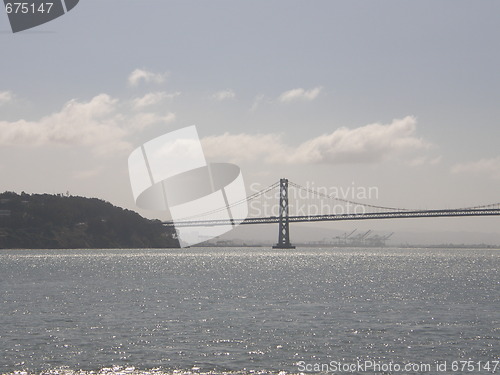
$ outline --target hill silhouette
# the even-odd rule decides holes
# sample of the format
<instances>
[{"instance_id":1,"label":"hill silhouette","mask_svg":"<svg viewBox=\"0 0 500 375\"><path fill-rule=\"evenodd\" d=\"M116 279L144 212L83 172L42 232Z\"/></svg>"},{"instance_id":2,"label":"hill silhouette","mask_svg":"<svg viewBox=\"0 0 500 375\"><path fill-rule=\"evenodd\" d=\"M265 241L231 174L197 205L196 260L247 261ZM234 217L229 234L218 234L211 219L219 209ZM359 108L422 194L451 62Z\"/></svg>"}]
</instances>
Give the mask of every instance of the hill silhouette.
<instances>
[{"instance_id":1,"label":"hill silhouette","mask_svg":"<svg viewBox=\"0 0 500 375\"><path fill-rule=\"evenodd\" d=\"M160 221L145 219L135 212L117 207L108 202L95 198L72 196L5 192L0 194L0 248L151 248L172 248L180 247L175 235L175 230L163 226Z\"/></svg>"}]
</instances>

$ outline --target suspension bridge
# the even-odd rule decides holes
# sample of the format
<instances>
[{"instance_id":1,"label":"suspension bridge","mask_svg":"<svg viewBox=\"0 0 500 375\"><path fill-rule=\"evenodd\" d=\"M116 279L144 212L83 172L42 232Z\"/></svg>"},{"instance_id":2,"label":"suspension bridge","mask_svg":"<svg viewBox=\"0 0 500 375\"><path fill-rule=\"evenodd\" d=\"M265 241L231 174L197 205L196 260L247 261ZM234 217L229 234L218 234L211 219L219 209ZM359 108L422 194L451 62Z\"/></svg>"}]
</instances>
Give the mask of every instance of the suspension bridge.
<instances>
[{"instance_id":1,"label":"suspension bridge","mask_svg":"<svg viewBox=\"0 0 500 375\"><path fill-rule=\"evenodd\" d=\"M470 216L500 216L500 203L453 209L433 209L429 210L400 208L374 205L341 198L337 196L299 185L283 178L277 182L247 197L228 206L189 217L180 220L163 222L164 226L177 227L200 227L230 225L235 226L235 222L239 222L239 225L262 224L278 224L278 242L273 248L289 249L294 247L290 241L290 223L309 222L332 221L415 218L457 217ZM244 220L228 219L203 219L204 216L212 216L218 212L226 211L233 206L247 204L276 190L279 189L279 212L275 215L260 217L248 217ZM348 209L343 209L340 213L333 210L327 213L300 215L290 215L289 196L289 186L318 198L332 200L344 204Z\"/></svg>"}]
</instances>

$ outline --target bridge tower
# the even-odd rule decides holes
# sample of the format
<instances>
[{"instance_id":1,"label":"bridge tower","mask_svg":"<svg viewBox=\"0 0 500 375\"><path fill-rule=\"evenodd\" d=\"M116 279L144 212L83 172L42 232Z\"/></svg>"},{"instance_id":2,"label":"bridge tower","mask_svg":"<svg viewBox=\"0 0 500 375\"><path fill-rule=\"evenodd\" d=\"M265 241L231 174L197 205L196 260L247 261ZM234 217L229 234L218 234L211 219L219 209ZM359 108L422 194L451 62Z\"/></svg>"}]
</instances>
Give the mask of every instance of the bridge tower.
<instances>
[{"instance_id":1,"label":"bridge tower","mask_svg":"<svg viewBox=\"0 0 500 375\"><path fill-rule=\"evenodd\" d=\"M289 227L288 192L288 179L281 178L280 181L280 199L279 203L280 207L279 214L279 226L278 243L272 248L279 249L294 249L295 247L290 243L289 234Z\"/></svg>"}]
</instances>

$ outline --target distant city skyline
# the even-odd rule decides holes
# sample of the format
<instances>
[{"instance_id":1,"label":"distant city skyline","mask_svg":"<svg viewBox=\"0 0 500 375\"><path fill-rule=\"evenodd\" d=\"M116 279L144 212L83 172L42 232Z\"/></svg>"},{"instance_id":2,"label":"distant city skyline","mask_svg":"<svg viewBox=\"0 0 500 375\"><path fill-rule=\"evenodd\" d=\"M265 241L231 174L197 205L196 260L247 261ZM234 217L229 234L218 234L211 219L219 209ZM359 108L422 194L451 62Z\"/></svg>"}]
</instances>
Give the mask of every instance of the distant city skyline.
<instances>
[{"instance_id":1,"label":"distant city skyline","mask_svg":"<svg viewBox=\"0 0 500 375\"><path fill-rule=\"evenodd\" d=\"M3 49L0 71L0 191L63 193L101 198L151 218L164 218L163 213L141 210L134 205L126 162L131 151L145 142L173 130L196 124L208 161L228 161L240 165L249 195L256 185L264 187L285 177L300 184L344 191L350 187L376 188L378 194L363 201L381 205L416 208L456 208L500 202L500 106L500 51L495 48L500 30L500 3L456 0L407 2L393 0L367 1L228 1L200 2L192 1L86 0L65 16L31 30L12 35L5 11L0 13L0 38ZM355 227L395 231L485 232L500 235L500 217L483 218L417 219L383 222L321 224L321 228L344 230Z\"/></svg>"}]
</instances>

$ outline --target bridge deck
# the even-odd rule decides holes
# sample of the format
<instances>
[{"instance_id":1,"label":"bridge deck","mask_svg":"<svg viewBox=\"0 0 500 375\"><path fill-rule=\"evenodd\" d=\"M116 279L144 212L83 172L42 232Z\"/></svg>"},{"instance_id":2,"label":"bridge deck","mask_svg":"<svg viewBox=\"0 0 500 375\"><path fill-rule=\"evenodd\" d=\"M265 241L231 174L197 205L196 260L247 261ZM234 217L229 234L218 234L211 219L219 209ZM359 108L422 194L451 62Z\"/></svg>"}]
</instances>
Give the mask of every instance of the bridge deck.
<instances>
[{"instance_id":1,"label":"bridge deck","mask_svg":"<svg viewBox=\"0 0 500 375\"><path fill-rule=\"evenodd\" d=\"M453 217L470 216L500 216L500 209L488 208L490 209L462 209L432 210L394 211L371 213L350 214L330 215L296 216L288 216L289 223L296 222L338 221L357 220L382 219L405 218ZM232 220L187 220L185 221L175 221L175 227L190 227L232 225ZM248 218L241 222L239 225L279 223L280 218L275 216L270 217ZM174 226L174 222L164 222L164 226Z\"/></svg>"}]
</instances>

